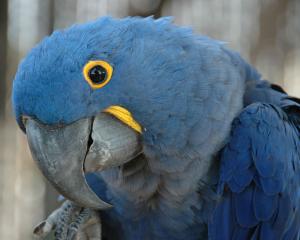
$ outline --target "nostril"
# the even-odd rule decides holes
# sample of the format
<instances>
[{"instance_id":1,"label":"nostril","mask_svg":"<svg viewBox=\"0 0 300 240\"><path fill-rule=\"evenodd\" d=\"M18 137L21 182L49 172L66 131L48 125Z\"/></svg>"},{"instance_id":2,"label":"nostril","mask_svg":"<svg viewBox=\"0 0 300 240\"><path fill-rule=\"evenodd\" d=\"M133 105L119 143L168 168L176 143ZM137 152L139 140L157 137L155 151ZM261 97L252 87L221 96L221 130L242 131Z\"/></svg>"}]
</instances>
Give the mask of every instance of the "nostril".
<instances>
[{"instance_id":1,"label":"nostril","mask_svg":"<svg viewBox=\"0 0 300 240\"><path fill-rule=\"evenodd\" d=\"M29 117L27 116L22 116L24 115L20 116L17 120L17 121L19 125L19 126L24 133L26 134L26 124Z\"/></svg>"},{"instance_id":2,"label":"nostril","mask_svg":"<svg viewBox=\"0 0 300 240\"><path fill-rule=\"evenodd\" d=\"M24 126L26 126L27 121L29 117L27 116L21 116L21 120Z\"/></svg>"}]
</instances>

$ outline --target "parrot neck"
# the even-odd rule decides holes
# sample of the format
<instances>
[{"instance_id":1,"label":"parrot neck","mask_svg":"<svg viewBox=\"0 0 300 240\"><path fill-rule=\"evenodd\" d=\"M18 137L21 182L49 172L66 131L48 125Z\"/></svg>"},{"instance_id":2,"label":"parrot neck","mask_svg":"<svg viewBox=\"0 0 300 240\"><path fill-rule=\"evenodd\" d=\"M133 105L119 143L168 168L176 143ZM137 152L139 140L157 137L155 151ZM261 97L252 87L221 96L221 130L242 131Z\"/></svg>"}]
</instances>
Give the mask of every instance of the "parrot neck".
<instances>
[{"instance_id":1,"label":"parrot neck","mask_svg":"<svg viewBox=\"0 0 300 240\"><path fill-rule=\"evenodd\" d=\"M206 213L209 209L213 209L215 194L210 185L215 177L215 172L210 171L210 167L214 161L212 158L200 161L192 160L180 169L173 172L166 172L164 168L152 168L154 159L148 159L143 155L118 168L111 169L102 172L102 176L108 187L108 191L112 197L112 203L120 216L120 222L124 222L128 225L128 219L136 219L137 223L130 220L134 226L140 221L155 222L169 231L180 234L195 227L200 237L207 230L205 224L208 219L202 218L195 221L196 215L207 216L210 214ZM200 176L197 172L203 173L202 178L194 176ZM156 233L153 228L148 234ZM153 236L154 238L167 237L166 236Z\"/></svg>"},{"instance_id":2,"label":"parrot neck","mask_svg":"<svg viewBox=\"0 0 300 240\"><path fill-rule=\"evenodd\" d=\"M239 113L243 107L244 81L237 80L229 84L221 84L228 97L224 98L219 97L209 98L200 102L189 102L189 107L194 106L193 111L184 112L181 121L173 123L172 114L163 114L170 117L166 121L165 126L173 126L168 128L150 128L151 124L158 123L156 114L150 115L145 118L136 113L136 118L147 130L143 135L143 154L120 167L106 170L101 173L102 177L106 184L114 210L124 230L134 234L132 229L142 228L146 235L132 237L128 239L199 239L199 236L206 236L208 218L215 205L217 197L214 190L217 183L219 170L217 157L218 153L226 143L230 134L231 125L233 120ZM218 91L217 85L211 84L212 92Z\"/></svg>"}]
</instances>

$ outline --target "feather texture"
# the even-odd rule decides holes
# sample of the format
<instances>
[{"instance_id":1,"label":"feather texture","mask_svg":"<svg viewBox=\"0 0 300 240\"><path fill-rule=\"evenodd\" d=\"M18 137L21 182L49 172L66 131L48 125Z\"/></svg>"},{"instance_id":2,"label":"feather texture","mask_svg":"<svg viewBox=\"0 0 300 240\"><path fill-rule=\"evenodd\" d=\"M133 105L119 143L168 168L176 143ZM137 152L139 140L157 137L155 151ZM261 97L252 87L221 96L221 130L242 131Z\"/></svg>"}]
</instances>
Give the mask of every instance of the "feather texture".
<instances>
[{"instance_id":1,"label":"feather texture","mask_svg":"<svg viewBox=\"0 0 300 240\"><path fill-rule=\"evenodd\" d=\"M230 140L221 155L221 171L219 189L220 193L224 194L224 198L219 202L212 217L209 228L210 239L291 239L296 239L299 233L299 223L300 212L299 205L300 197L299 192L300 177L299 173L300 157L300 150L299 133L297 128L282 109L269 104L265 104L256 103L248 106L234 122ZM229 222L232 230L229 234L228 232L228 226ZM221 212L226 211L226 215L220 216ZM223 231L226 234L224 238L222 236ZM247 139L241 142L241 138ZM243 162L247 162L247 164L240 164ZM245 173L244 177L240 176ZM239 156L243 156L242 160Z\"/></svg>"}]
</instances>

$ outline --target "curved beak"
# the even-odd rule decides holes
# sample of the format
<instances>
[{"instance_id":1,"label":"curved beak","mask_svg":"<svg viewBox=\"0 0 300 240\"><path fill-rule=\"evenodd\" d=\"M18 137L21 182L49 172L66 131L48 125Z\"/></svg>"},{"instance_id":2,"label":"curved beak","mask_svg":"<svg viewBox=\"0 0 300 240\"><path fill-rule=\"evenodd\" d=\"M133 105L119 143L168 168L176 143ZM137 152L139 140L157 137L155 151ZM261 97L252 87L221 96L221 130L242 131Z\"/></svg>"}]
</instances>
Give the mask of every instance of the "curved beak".
<instances>
[{"instance_id":1,"label":"curved beak","mask_svg":"<svg viewBox=\"0 0 300 240\"><path fill-rule=\"evenodd\" d=\"M85 177L85 172L92 172L121 165L136 157L142 150L140 138L140 133L131 128L115 117L108 113L102 113L93 118L86 118L65 126L49 126L30 118L26 119L26 132L29 145L33 158L44 175L50 182L63 196L81 206L96 209L106 209L113 206L101 200L91 189L87 183Z\"/></svg>"}]
</instances>

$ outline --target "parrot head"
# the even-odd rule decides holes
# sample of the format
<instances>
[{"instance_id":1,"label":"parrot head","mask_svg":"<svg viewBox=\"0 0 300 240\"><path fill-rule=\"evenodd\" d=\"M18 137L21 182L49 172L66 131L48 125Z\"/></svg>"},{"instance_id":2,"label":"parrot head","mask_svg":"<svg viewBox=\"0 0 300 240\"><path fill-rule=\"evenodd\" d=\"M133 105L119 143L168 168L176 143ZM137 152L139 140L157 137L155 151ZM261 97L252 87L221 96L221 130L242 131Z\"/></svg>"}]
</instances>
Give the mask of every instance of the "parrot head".
<instances>
[{"instance_id":1,"label":"parrot head","mask_svg":"<svg viewBox=\"0 0 300 240\"><path fill-rule=\"evenodd\" d=\"M97 197L89 187L84 177L86 172L97 171L122 165L142 153L155 155L155 149L165 154L180 152L188 143L187 132L201 119L201 114L194 114L201 109L188 99L199 101L208 97L206 89L210 83L191 80L198 77L193 71L200 63L191 59L195 54L193 48L196 40L189 29L173 27L168 18L155 20L151 18L126 18L121 20L105 17L95 21L80 25L75 25L65 30L55 32L40 43L29 53L19 66L13 85L13 106L17 122L27 136L30 149L34 159L45 176L57 189L61 194L82 206L100 209L109 208L110 204L106 203ZM215 41L202 39L205 50L220 44ZM194 93L198 88L203 89L202 97L200 92Z\"/></svg>"}]
</instances>

